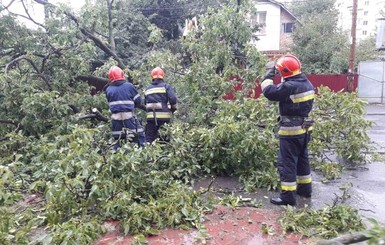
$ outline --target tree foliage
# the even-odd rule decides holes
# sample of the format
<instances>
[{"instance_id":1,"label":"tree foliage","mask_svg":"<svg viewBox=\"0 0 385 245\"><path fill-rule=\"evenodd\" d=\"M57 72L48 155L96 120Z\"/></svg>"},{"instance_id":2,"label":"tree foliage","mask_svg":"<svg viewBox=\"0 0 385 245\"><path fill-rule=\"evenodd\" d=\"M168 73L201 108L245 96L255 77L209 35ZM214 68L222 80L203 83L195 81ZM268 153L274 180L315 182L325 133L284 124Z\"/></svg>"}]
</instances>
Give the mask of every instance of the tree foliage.
<instances>
[{"instance_id":1,"label":"tree foliage","mask_svg":"<svg viewBox=\"0 0 385 245\"><path fill-rule=\"evenodd\" d=\"M145 16L149 17L150 21L159 28L163 30L166 40L175 40L179 38L182 34L186 19L190 19L196 16L201 15L207 13L209 9L218 9L224 6L229 5L234 5L234 1L228 0L224 1L216 0L195 0L197 1L185 0L176 1L170 0L166 0L158 1L153 0L142 3L142 12Z\"/></svg>"},{"instance_id":2,"label":"tree foliage","mask_svg":"<svg viewBox=\"0 0 385 245\"><path fill-rule=\"evenodd\" d=\"M339 30L337 26L338 16L338 12L334 7L335 0L319 1L315 1L296 2L292 6L293 13L300 19L301 24L297 26L293 34L293 51L300 59L303 65L304 72L316 74L323 73L338 73L347 67L348 61L342 62L332 62L340 57L346 57L344 54L349 50L349 46L347 42L347 35Z\"/></svg>"},{"instance_id":3,"label":"tree foliage","mask_svg":"<svg viewBox=\"0 0 385 245\"><path fill-rule=\"evenodd\" d=\"M365 102L359 99L355 93L334 93L324 86L319 89L320 94L316 99L320 101L312 112L313 116L318 119L317 128L313 135L313 141L310 145L312 153L321 158L327 159L326 150L331 155L335 154L343 158L344 160L353 162L357 165L366 161L363 153L369 151L370 147L370 140L366 131L371 128L373 123L364 119L365 111ZM344 126L338 128L334 127L337 123Z\"/></svg>"},{"instance_id":4,"label":"tree foliage","mask_svg":"<svg viewBox=\"0 0 385 245\"><path fill-rule=\"evenodd\" d=\"M0 221L0 241L5 244L29 243L36 228L44 228L47 232L37 241L44 244L77 243L90 243L104 231L101 222L107 219L120 219L124 233L148 235L155 234L163 227L200 228L203 214L207 209L199 191L192 190L191 184L196 177L208 175L237 175L249 191L259 188L278 189L279 180L275 165L278 142L275 136L277 105L263 98L251 100L256 78L262 74L266 59L250 42L253 37L250 23L244 18L253 7L246 1L239 7L235 2L199 16L199 29L178 40L179 51L155 45L165 38L155 22L143 15L143 7L152 2L130 1L98 1L86 8L77 16L68 7L42 3L50 15L38 29L27 29L8 15L0 19L2 49L0 59L3 72L0 76L0 138L2 145L0 149L0 212L4 218ZM119 65L127 71L140 90L149 83L148 75L152 68L160 65L166 72L166 81L176 88L180 105L173 122L162 133L171 135L169 143L156 144L138 150L135 145L126 144L115 153L111 151L110 123L86 116L95 108L104 115L109 115L107 103L102 92L91 96L89 86L84 81L104 86L108 68L112 65ZM365 130L369 125L363 118L363 104L353 94L333 93L323 88L316 100L318 106L313 115L322 130L314 135L315 145L311 147L315 162L323 160L332 147L336 153L356 164L363 160L361 153L368 148L368 140ZM36 194L41 200L39 208L19 209L24 196ZM224 100L224 95L229 92L235 93L237 101ZM243 90L235 92L234 85L242 86ZM327 122L338 121L338 127Z\"/></svg>"},{"instance_id":5,"label":"tree foliage","mask_svg":"<svg viewBox=\"0 0 385 245\"><path fill-rule=\"evenodd\" d=\"M316 1L305 1L293 2L291 8L295 16L299 18L301 22L296 28L293 34L293 52L300 58L304 72L314 74L333 74L346 73L349 65L350 45L350 33L341 30L338 26L338 11L335 7L335 0L318 0ZM376 58L378 55L375 50L374 38L372 37L362 41L356 45L355 66L356 68L359 62Z\"/></svg>"},{"instance_id":6,"label":"tree foliage","mask_svg":"<svg viewBox=\"0 0 385 245\"><path fill-rule=\"evenodd\" d=\"M333 206L326 206L325 208L318 210L313 210L308 207L298 211L292 208L288 209L283 217L279 219L285 231L299 231L309 237L316 235L326 238L331 238L336 236L342 231L347 231L349 232L362 230L365 226L363 223L356 210L348 206L342 205L337 205Z\"/></svg>"}]
</instances>

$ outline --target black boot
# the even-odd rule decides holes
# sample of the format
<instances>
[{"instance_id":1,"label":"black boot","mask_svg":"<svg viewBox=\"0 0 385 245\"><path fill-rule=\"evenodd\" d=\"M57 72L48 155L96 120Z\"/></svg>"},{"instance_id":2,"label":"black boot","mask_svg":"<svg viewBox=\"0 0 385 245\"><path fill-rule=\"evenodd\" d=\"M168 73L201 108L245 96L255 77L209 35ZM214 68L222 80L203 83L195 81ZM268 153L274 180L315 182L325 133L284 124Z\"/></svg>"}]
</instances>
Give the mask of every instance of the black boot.
<instances>
[{"instance_id":1,"label":"black boot","mask_svg":"<svg viewBox=\"0 0 385 245\"><path fill-rule=\"evenodd\" d=\"M306 184L299 184L297 185L297 189L296 191L297 195L301 196L302 197L309 198L311 197L312 189L312 184L310 183Z\"/></svg>"},{"instance_id":2,"label":"black boot","mask_svg":"<svg viewBox=\"0 0 385 245\"><path fill-rule=\"evenodd\" d=\"M272 197L270 201L272 204L279 205L289 205L294 206L296 204L295 201L290 202L282 200L280 197L273 197L273 199Z\"/></svg>"},{"instance_id":3,"label":"black boot","mask_svg":"<svg viewBox=\"0 0 385 245\"><path fill-rule=\"evenodd\" d=\"M299 193L297 192L298 195L302 197L309 198L311 198L311 193Z\"/></svg>"}]
</instances>

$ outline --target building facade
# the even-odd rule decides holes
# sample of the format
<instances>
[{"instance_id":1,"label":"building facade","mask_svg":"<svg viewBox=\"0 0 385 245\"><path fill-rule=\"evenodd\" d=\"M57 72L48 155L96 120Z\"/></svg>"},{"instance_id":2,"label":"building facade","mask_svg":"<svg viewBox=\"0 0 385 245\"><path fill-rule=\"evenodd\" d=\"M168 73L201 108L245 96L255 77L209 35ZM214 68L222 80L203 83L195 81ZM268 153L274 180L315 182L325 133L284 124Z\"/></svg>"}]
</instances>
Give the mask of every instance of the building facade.
<instances>
[{"instance_id":1,"label":"building facade","mask_svg":"<svg viewBox=\"0 0 385 245\"><path fill-rule=\"evenodd\" d=\"M381 22L380 19L385 17L385 0L357 0L357 12L356 33L356 37L357 43L368 38L377 36L379 27ZM340 11L339 18L339 24L342 29L347 31L351 31L352 22L353 0L336 0L336 8Z\"/></svg>"},{"instance_id":2,"label":"building facade","mask_svg":"<svg viewBox=\"0 0 385 245\"><path fill-rule=\"evenodd\" d=\"M257 0L259 1L254 1L256 9L256 13L251 16L251 20L252 24L258 24L261 26L259 31L255 33L258 39L255 43L256 47L262 52L270 56L272 56L286 53L290 51L290 47L292 44L292 33L298 20L283 4L276 1L268 0Z\"/></svg>"}]
</instances>

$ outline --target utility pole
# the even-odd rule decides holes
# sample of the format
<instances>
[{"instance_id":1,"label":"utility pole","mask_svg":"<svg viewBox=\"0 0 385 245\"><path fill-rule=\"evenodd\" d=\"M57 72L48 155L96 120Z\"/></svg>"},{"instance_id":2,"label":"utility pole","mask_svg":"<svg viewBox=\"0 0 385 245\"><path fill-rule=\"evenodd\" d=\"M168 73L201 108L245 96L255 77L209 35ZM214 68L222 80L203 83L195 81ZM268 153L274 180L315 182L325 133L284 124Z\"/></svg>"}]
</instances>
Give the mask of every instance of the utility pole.
<instances>
[{"instance_id":1,"label":"utility pole","mask_svg":"<svg viewBox=\"0 0 385 245\"><path fill-rule=\"evenodd\" d=\"M352 20L351 36L351 40L350 55L348 72L347 85L347 91L349 92L353 92L354 71L354 60L355 56L356 38L356 31L357 11L357 0L353 0Z\"/></svg>"},{"instance_id":2,"label":"utility pole","mask_svg":"<svg viewBox=\"0 0 385 245\"><path fill-rule=\"evenodd\" d=\"M45 4L43 5L44 7L44 19L45 23L43 24L47 24L49 17L49 12L48 7L47 5L49 4ZM42 1L48 3L48 0L44 0Z\"/></svg>"}]
</instances>

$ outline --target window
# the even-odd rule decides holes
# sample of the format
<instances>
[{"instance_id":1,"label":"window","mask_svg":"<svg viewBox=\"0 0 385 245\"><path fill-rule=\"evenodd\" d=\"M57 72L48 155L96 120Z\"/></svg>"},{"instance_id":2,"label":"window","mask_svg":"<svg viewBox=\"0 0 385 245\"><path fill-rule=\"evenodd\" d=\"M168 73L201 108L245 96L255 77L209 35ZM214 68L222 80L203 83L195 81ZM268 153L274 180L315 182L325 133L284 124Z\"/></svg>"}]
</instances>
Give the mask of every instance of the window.
<instances>
[{"instance_id":1,"label":"window","mask_svg":"<svg viewBox=\"0 0 385 245\"><path fill-rule=\"evenodd\" d=\"M291 33L293 32L295 28L295 24L293 23L283 23L282 25L282 29L283 33Z\"/></svg>"},{"instance_id":2,"label":"window","mask_svg":"<svg viewBox=\"0 0 385 245\"><path fill-rule=\"evenodd\" d=\"M365 29L362 33L363 35L367 35L367 31Z\"/></svg>"},{"instance_id":3,"label":"window","mask_svg":"<svg viewBox=\"0 0 385 245\"><path fill-rule=\"evenodd\" d=\"M368 25L368 21L363 21L363 25Z\"/></svg>"},{"instance_id":4,"label":"window","mask_svg":"<svg viewBox=\"0 0 385 245\"><path fill-rule=\"evenodd\" d=\"M367 6L369 5L369 1L365 1L364 5L365 3L365 6Z\"/></svg>"},{"instance_id":5,"label":"window","mask_svg":"<svg viewBox=\"0 0 385 245\"><path fill-rule=\"evenodd\" d=\"M258 25L259 27L258 35L259 34L263 35L266 34L266 11L260 11L262 12L257 12L253 18L252 19L252 24L254 25Z\"/></svg>"},{"instance_id":6,"label":"window","mask_svg":"<svg viewBox=\"0 0 385 245\"><path fill-rule=\"evenodd\" d=\"M368 11L364 11L364 16L368 15Z\"/></svg>"}]
</instances>

